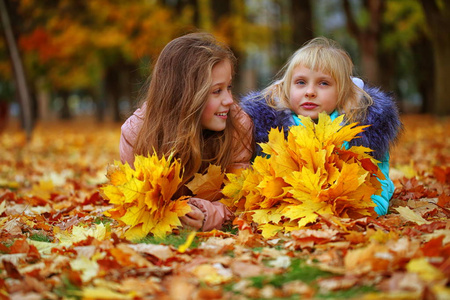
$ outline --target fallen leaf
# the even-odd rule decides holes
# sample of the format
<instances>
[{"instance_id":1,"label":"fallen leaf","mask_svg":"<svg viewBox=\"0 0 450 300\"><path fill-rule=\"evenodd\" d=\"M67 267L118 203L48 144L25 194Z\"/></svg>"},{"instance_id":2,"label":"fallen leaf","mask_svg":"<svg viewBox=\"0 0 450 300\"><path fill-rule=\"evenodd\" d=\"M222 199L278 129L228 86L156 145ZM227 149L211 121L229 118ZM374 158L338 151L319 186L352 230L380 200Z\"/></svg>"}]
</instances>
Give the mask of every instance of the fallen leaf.
<instances>
[{"instance_id":1,"label":"fallen leaf","mask_svg":"<svg viewBox=\"0 0 450 300\"><path fill-rule=\"evenodd\" d=\"M413 222L419 225L425 224L429 224L430 222L426 220L421 216L416 213L408 207L404 206L406 207L399 207L395 208L406 221Z\"/></svg>"}]
</instances>

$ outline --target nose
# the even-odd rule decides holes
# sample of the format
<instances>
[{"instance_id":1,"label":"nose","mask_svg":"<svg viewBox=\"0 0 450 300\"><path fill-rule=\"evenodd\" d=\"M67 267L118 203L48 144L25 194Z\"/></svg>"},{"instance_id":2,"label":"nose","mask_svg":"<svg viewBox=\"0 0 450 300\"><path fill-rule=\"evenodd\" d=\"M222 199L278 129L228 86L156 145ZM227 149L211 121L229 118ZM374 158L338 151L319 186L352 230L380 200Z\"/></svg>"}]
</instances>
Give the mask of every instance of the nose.
<instances>
[{"instance_id":1,"label":"nose","mask_svg":"<svg viewBox=\"0 0 450 300\"><path fill-rule=\"evenodd\" d=\"M223 100L222 101L222 105L227 106L231 105L233 102L233 97L231 92L232 91L228 90Z\"/></svg>"},{"instance_id":2,"label":"nose","mask_svg":"<svg viewBox=\"0 0 450 300\"><path fill-rule=\"evenodd\" d=\"M307 90L306 89L305 97L310 98L315 98L316 96L316 92L313 86L309 86Z\"/></svg>"}]
</instances>

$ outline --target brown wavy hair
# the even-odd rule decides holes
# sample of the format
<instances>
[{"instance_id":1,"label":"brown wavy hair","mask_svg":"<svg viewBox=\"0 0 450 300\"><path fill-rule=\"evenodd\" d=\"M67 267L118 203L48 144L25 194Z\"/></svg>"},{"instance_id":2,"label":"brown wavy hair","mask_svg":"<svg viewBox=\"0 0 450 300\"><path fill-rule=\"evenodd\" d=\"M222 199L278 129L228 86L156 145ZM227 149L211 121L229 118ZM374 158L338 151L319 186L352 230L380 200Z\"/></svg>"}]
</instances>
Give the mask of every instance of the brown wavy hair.
<instances>
[{"instance_id":1,"label":"brown wavy hair","mask_svg":"<svg viewBox=\"0 0 450 300\"><path fill-rule=\"evenodd\" d=\"M201 118L212 84L212 70L215 65L223 61L230 61L233 73L236 60L234 54L227 46L217 41L212 35L205 33L191 33L175 39L168 43L160 54L154 66L147 92L143 101L147 107L143 125L138 135L134 150L135 154L145 155L152 154L154 149L158 155L168 156L173 152L175 157L179 159L184 169L184 183L192 178L195 173L203 173L210 163L220 165L224 171L231 164L233 156L233 139L236 140L236 133L243 136L243 130L236 120L236 113L229 113L225 130L219 132L202 129ZM236 103L235 108L240 109Z\"/></svg>"},{"instance_id":2,"label":"brown wavy hair","mask_svg":"<svg viewBox=\"0 0 450 300\"><path fill-rule=\"evenodd\" d=\"M279 73L279 79L266 88L263 93L265 94L268 100L268 104L274 107L283 106L290 109L289 101L293 70L299 66L303 66L309 69L326 73L333 77L337 85L338 94L337 109L341 114L346 113L345 119L349 122L362 122L365 118L366 112L368 107L373 104L373 100L368 94L353 83L351 78L353 73L353 63L348 53L336 42L330 39L323 37L317 37L308 42L294 53Z\"/></svg>"}]
</instances>

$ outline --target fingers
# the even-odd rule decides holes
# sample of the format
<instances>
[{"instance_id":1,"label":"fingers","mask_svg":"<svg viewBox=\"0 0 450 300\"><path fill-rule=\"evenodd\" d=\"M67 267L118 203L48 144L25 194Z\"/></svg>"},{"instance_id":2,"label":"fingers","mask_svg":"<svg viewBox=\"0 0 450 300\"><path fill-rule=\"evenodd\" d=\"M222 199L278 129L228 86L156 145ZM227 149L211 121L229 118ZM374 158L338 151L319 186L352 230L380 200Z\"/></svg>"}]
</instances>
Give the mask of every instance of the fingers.
<instances>
[{"instance_id":1,"label":"fingers","mask_svg":"<svg viewBox=\"0 0 450 300\"><path fill-rule=\"evenodd\" d=\"M182 217L180 217L180 220L183 225L183 227L190 227L196 230L202 229L204 218L205 217L201 210L196 207L192 205L191 204L192 211Z\"/></svg>"},{"instance_id":2,"label":"fingers","mask_svg":"<svg viewBox=\"0 0 450 300\"><path fill-rule=\"evenodd\" d=\"M188 213L185 215L188 216L190 218L195 219L199 219L203 220L204 219L204 215L202 211L198 208L196 206L190 205L192 210Z\"/></svg>"}]
</instances>

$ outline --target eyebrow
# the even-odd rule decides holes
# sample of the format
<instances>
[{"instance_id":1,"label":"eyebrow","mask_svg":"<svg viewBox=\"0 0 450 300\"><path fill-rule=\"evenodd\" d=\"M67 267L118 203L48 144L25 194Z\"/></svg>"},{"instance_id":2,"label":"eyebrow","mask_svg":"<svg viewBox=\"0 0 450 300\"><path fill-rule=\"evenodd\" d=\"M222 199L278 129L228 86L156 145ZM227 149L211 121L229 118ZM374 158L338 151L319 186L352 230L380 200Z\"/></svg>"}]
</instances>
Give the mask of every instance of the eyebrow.
<instances>
[{"instance_id":1,"label":"eyebrow","mask_svg":"<svg viewBox=\"0 0 450 300\"><path fill-rule=\"evenodd\" d=\"M333 77L331 75L327 75L325 74L323 75L322 75L318 77L316 77L320 80L326 79L329 80L333 80ZM302 74L298 74L293 76L292 75L292 79L298 79L304 78L308 77Z\"/></svg>"},{"instance_id":2,"label":"eyebrow","mask_svg":"<svg viewBox=\"0 0 450 300\"><path fill-rule=\"evenodd\" d=\"M229 80L231 81L225 82L227 81L222 81L214 83L213 82L211 86L213 87L225 84L228 85L232 83L232 79Z\"/></svg>"}]
</instances>

